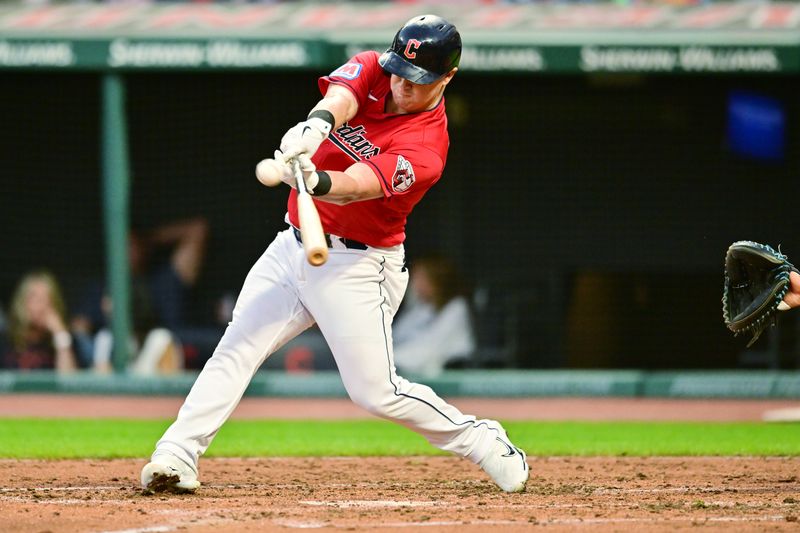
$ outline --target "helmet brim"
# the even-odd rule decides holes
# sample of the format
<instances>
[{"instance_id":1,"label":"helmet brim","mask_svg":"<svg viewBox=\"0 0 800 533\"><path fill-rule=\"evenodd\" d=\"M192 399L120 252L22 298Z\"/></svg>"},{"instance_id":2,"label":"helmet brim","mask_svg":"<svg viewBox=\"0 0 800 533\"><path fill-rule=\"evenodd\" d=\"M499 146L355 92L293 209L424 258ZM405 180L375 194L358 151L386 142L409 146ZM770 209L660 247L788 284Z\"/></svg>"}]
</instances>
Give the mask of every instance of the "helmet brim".
<instances>
[{"instance_id":1,"label":"helmet brim","mask_svg":"<svg viewBox=\"0 0 800 533\"><path fill-rule=\"evenodd\" d=\"M392 50L388 50L379 57L379 63L382 68L390 73L417 84L431 84L444 76L426 70L411 63L403 58Z\"/></svg>"}]
</instances>

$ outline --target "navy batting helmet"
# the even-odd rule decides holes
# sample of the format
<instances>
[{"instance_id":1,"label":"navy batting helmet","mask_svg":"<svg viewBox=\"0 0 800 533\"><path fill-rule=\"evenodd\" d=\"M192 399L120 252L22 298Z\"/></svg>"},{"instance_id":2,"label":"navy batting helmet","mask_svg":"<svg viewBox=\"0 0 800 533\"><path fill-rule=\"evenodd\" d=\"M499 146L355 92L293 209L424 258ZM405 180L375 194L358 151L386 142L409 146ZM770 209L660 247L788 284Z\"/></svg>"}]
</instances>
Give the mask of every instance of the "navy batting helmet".
<instances>
[{"instance_id":1,"label":"navy batting helmet","mask_svg":"<svg viewBox=\"0 0 800 533\"><path fill-rule=\"evenodd\" d=\"M436 81L458 66L462 47L460 35L454 25L442 18L435 15L423 15L411 19L397 32L390 48L380 56L379 63L384 70L418 84L428 84Z\"/></svg>"}]
</instances>

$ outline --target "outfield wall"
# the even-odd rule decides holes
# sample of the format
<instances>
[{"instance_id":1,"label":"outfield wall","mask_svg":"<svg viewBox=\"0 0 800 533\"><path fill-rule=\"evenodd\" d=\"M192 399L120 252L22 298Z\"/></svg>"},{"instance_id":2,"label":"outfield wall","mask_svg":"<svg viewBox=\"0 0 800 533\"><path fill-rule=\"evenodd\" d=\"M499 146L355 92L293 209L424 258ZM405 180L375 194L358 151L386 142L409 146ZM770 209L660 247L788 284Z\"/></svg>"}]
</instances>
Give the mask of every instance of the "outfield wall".
<instances>
[{"instance_id":1,"label":"outfield wall","mask_svg":"<svg viewBox=\"0 0 800 533\"><path fill-rule=\"evenodd\" d=\"M449 397L616 397L715 398L800 399L800 373L776 371L657 372L635 371L467 371L446 372L438 378L416 380L434 388L439 394ZM195 379L194 373L170 377L139 377L127 375L100 376L92 374L58 375L51 372L36 372L24 373L0 372L0 402L4 393L49 393L162 396L187 394ZM310 374L289 374L277 372L262 372L255 376L246 392L247 397L347 397L338 372L318 372Z\"/></svg>"},{"instance_id":2,"label":"outfield wall","mask_svg":"<svg viewBox=\"0 0 800 533\"><path fill-rule=\"evenodd\" d=\"M275 5L227 4L208 5L144 3L104 5L36 5L11 3L0 7L0 68L104 70L332 69L360 49L385 49L388 37L409 18L424 13L438 13L456 24L465 40L462 70L490 72L638 72L683 73L722 72L783 73L800 71L800 5L784 2L744 3L676 7L665 5L490 5L466 2L448 3L345 2L337 3L294 2Z\"/></svg>"}]
</instances>

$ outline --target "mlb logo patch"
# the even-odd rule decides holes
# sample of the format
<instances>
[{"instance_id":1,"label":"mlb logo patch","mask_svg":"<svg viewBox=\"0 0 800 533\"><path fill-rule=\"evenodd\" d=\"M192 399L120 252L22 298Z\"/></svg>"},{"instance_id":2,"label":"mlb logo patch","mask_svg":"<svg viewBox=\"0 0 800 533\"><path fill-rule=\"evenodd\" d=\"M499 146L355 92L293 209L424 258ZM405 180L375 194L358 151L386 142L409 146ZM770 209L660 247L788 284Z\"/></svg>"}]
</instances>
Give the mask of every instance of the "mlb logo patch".
<instances>
[{"instance_id":1,"label":"mlb logo patch","mask_svg":"<svg viewBox=\"0 0 800 533\"><path fill-rule=\"evenodd\" d=\"M331 73L330 77L339 77L347 79L352 80L356 78L360 75L363 65L359 63L346 63Z\"/></svg>"},{"instance_id":2,"label":"mlb logo patch","mask_svg":"<svg viewBox=\"0 0 800 533\"><path fill-rule=\"evenodd\" d=\"M392 188L395 193L404 193L412 186L415 181L415 176L411 163L401 156L398 156L397 164L395 172L392 178Z\"/></svg>"}]
</instances>

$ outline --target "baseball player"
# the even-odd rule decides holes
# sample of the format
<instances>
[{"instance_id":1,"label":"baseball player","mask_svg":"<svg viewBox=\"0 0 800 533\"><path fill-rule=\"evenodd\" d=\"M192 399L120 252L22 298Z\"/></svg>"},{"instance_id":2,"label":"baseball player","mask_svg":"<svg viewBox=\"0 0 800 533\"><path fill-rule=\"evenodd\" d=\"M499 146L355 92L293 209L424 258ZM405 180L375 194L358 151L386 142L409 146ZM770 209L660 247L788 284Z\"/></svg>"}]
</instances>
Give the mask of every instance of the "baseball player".
<instances>
[{"instance_id":1,"label":"baseball player","mask_svg":"<svg viewBox=\"0 0 800 533\"><path fill-rule=\"evenodd\" d=\"M397 375L393 362L392 321L408 284L403 245L406 218L423 195L442 176L449 145L443 93L457 71L462 43L456 27L438 16L426 15L411 19L396 34L390 48L384 53L362 52L318 82L323 96L305 120L286 131L275 158L280 161L299 160L309 190L314 196L329 247L329 261L317 268L307 263L298 230L297 193L292 189L288 200L287 229L279 233L247 275L233 313L233 317L216 350L196 380L175 421L158 442L150 462L142 470L141 483L147 491L193 491L198 488L198 460L240 400L253 375L270 354L314 323L318 324L336 360L344 386L353 401L375 415L397 422L424 436L434 446L476 462L505 492L523 491L530 472L524 452L512 444L500 423L466 415L440 398L428 387L410 382ZM286 165L281 179L294 188L294 175Z\"/></svg>"}]
</instances>

